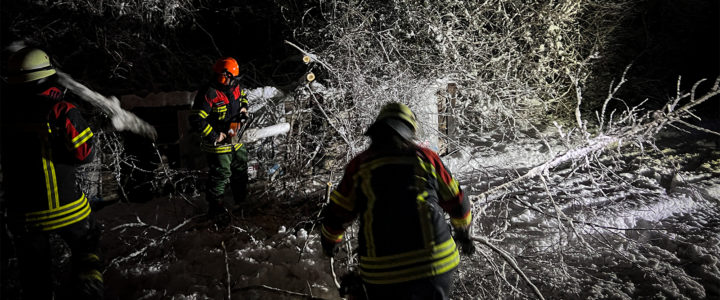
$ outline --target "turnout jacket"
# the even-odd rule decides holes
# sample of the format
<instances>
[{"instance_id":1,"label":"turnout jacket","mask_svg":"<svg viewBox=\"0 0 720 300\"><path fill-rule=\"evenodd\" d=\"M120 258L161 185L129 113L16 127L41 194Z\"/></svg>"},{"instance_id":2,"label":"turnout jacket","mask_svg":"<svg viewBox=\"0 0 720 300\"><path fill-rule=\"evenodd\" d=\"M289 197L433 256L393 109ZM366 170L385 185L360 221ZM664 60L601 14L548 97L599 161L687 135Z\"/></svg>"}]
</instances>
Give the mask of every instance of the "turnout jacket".
<instances>
[{"instance_id":1,"label":"turnout jacket","mask_svg":"<svg viewBox=\"0 0 720 300\"><path fill-rule=\"evenodd\" d=\"M442 274L455 268L459 262L459 255L442 212L448 212L453 227L464 228L470 224L471 218L470 206L457 182L446 168L436 153L421 146L410 150L383 153L371 147L351 160L338 187L331 193L330 202L323 212L322 230L323 238L338 243L342 240L345 229L355 218L360 217L359 240L359 272L364 281L373 284L390 284L409 281Z\"/></svg>"},{"instance_id":2,"label":"turnout jacket","mask_svg":"<svg viewBox=\"0 0 720 300\"><path fill-rule=\"evenodd\" d=\"M91 160L93 155L92 144L93 133L77 107L64 99L64 90L57 84L53 77L41 85L22 85L13 90L8 98L3 99L2 124L2 160L3 182L11 218L24 223L26 229L34 231L51 231L83 220L89 216L91 210L88 200L76 182L76 167Z\"/></svg>"},{"instance_id":3,"label":"turnout jacket","mask_svg":"<svg viewBox=\"0 0 720 300\"><path fill-rule=\"evenodd\" d=\"M220 133L227 133L230 127L231 122L236 122L240 116L240 109L248 107L248 101L246 97L246 91L236 83L226 86L218 83L212 82L199 90L194 100L192 113L189 117L189 120L194 129L198 131L202 138L202 142L201 147L203 151L213 153L228 153L239 149L243 145L240 143L231 143L230 136L216 146L215 142Z\"/></svg>"}]
</instances>

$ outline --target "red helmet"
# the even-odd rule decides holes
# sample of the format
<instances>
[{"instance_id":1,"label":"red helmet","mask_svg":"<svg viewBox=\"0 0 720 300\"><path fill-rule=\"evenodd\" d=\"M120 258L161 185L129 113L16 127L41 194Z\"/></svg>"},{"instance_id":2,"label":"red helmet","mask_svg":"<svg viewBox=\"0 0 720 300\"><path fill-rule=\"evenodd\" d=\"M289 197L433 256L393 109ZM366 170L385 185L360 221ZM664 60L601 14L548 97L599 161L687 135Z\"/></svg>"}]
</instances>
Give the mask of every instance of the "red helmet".
<instances>
[{"instance_id":1,"label":"red helmet","mask_svg":"<svg viewBox=\"0 0 720 300\"><path fill-rule=\"evenodd\" d=\"M226 57L217 60L213 67L213 71L218 75L218 81L223 84L226 84L231 78L239 75L239 66L236 60L231 57Z\"/></svg>"}]
</instances>

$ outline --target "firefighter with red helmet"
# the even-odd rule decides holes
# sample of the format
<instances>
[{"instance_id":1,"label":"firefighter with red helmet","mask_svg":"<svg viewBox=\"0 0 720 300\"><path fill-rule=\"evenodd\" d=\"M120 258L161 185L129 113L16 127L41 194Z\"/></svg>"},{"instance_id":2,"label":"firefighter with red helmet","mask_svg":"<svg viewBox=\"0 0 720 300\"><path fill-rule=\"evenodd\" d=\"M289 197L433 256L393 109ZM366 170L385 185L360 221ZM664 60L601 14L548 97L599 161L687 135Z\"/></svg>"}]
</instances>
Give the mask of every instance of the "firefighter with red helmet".
<instances>
[{"instance_id":1,"label":"firefighter with red helmet","mask_svg":"<svg viewBox=\"0 0 720 300\"><path fill-rule=\"evenodd\" d=\"M2 180L8 217L7 222L17 251L23 299L51 299L61 297L76 299L101 299L103 295L103 277L100 271L99 244L100 230L93 218L89 201L77 183L75 172L78 165L89 162L93 156L93 132L77 107L66 100L64 88L58 84L56 72L46 52L33 48L24 48L11 55L8 62L8 73L6 79L9 84L2 100ZM67 244L71 251L72 272L71 285L55 290L53 281L53 261L58 261L51 246L51 235L57 235Z\"/></svg>"},{"instance_id":2,"label":"firefighter with red helmet","mask_svg":"<svg viewBox=\"0 0 720 300\"><path fill-rule=\"evenodd\" d=\"M206 85L198 91L193 104L193 112L189 118L190 123L202 137L201 148L206 154L209 169L208 180L206 188L206 199L208 203L208 215L221 225L226 225L230 220L223 198L228 182L231 187L235 204L241 203L246 199L248 178L247 169L248 154L245 146L239 140L238 132L239 128L238 123L247 122L248 114L248 101L246 97L246 91L239 86L239 66L236 60L230 57L226 57L217 60L213 67L213 79Z\"/></svg>"},{"instance_id":3,"label":"firefighter with red helmet","mask_svg":"<svg viewBox=\"0 0 720 300\"><path fill-rule=\"evenodd\" d=\"M331 193L330 202L322 211L322 243L325 254L331 257L335 255L346 228L359 216L360 220L358 248L359 260L359 276L369 299L448 299L454 271L459 263L459 255L456 246L456 240L465 254L472 254L475 248L469 238L469 229L472 218L469 201L465 198L462 190L436 153L429 149L418 146L412 142L417 126L415 116L408 106L398 103L389 103L382 108L375 122L371 125L366 133L372 140L369 148L355 157L348 163L343 177L336 190ZM454 240L444 218L443 211L450 215L455 234Z\"/></svg>"}]
</instances>

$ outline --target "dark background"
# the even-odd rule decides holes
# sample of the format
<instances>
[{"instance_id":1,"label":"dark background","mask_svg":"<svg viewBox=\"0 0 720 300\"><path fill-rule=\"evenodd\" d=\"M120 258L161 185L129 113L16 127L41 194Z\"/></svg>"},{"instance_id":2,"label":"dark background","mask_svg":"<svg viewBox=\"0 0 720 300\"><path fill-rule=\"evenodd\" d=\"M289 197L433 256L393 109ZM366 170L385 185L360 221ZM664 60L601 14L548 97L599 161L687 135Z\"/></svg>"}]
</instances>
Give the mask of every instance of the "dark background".
<instances>
[{"instance_id":1,"label":"dark background","mask_svg":"<svg viewBox=\"0 0 720 300\"><path fill-rule=\"evenodd\" d=\"M116 7L92 7L79 1L37 1L7 0L2 2L2 33L0 37L3 50L14 41L23 40L47 50L60 68L91 87L107 94L136 94L141 96L150 92L184 90L194 90L206 80L212 62L220 56L233 56L240 62L247 85L286 85L303 74L297 58L298 51L285 44L284 39L297 44L326 42L319 32L313 37L314 28L324 25L311 1L190 1L172 14L170 22L158 10L145 9L156 14L129 11L121 15ZM633 64L623 96L638 101L648 98L659 104L674 95L678 76L682 76L682 89L689 89L698 79L707 78L711 81L720 74L720 7L716 0L637 0L636 10L628 11L629 16L618 22L610 52L602 53L595 82L590 83L588 93L599 97L606 92L610 80L617 79L628 64ZM708 113L720 111L717 103L702 111ZM307 45L316 49L325 45ZM299 32L303 40L295 39ZM377 5L378 9L388 5Z\"/></svg>"}]
</instances>

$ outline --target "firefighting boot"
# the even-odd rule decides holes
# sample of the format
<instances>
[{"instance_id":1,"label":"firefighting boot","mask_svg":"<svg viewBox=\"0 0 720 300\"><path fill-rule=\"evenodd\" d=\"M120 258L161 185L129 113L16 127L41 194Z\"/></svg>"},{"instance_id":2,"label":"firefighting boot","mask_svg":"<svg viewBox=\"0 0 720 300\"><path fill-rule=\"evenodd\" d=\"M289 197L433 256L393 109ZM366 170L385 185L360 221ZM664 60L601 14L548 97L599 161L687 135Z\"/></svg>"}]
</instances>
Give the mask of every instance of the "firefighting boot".
<instances>
[{"instance_id":1,"label":"firefighting boot","mask_svg":"<svg viewBox=\"0 0 720 300\"><path fill-rule=\"evenodd\" d=\"M225 207L221 201L209 201L208 206L208 218L220 228L226 227L230 223L231 219L230 214L226 207Z\"/></svg>"},{"instance_id":2,"label":"firefighting boot","mask_svg":"<svg viewBox=\"0 0 720 300\"><path fill-rule=\"evenodd\" d=\"M101 267L101 263L99 258L96 254L88 253L81 256L76 262L75 269L76 267L77 276L75 284L74 283L75 289L72 299L90 300L103 299L104 293L103 275L99 270Z\"/></svg>"},{"instance_id":3,"label":"firefighting boot","mask_svg":"<svg viewBox=\"0 0 720 300\"><path fill-rule=\"evenodd\" d=\"M79 297L76 299L90 300L103 299L104 293L104 286L102 273L97 270L89 270L79 274L78 289Z\"/></svg>"}]
</instances>

